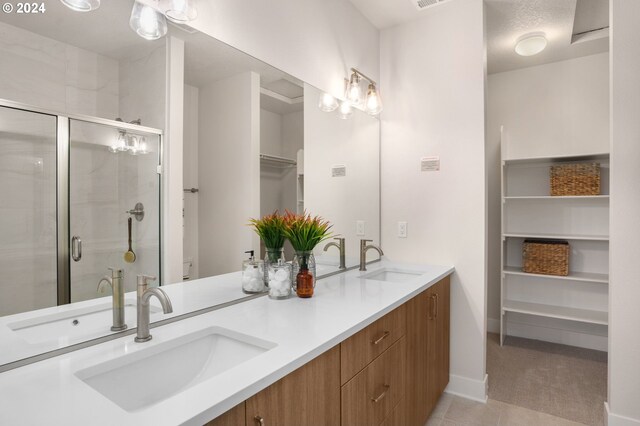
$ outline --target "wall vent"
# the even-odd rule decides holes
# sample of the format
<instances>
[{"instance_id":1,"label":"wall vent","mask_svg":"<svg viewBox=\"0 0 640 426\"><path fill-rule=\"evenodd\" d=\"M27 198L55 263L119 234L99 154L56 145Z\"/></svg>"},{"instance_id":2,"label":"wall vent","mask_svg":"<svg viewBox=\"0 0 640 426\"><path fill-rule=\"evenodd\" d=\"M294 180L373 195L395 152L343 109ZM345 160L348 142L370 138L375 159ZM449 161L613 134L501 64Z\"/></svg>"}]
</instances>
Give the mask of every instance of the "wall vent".
<instances>
[{"instance_id":1,"label":"wall vent","mask_svg":"<svg viewBox=\"0 0 640 426\"><path fill-rule=\"evenodd\" d=\"M450 0L410 0L413 5L419 10L423 10L429 7L434 6L448 1Z\"/></svg>"}]
</instances>

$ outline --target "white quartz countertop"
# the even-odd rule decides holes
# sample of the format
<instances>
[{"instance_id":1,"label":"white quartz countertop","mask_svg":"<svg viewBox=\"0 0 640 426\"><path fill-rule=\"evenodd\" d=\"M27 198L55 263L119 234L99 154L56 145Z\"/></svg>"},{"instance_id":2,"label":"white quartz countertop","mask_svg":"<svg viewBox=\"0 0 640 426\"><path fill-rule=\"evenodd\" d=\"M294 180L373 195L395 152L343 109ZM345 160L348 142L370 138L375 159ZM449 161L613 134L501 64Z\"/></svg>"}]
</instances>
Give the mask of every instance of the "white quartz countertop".
<instances>
[{"instance_id":1,"label":"white quartz countertop","mask_svg":"<svg viewBox=\"0 0 640 426\"><path fill-rule=\"evenodd\" d=\"M5 372L0 374L0 424L5 425L157 425L201 425L223 413L357 332L453 272L453 267L398 264L384 260L369 266L368 274L380 268L401 268L422 274L402 282L386 282L361 278L362 272L352 271L319 280L313 297L309 299L292 298L285 300L274 300L262 297L152 329L153 339L146 343L135 343L131 335ZM145 409L129 412L121 408L78 378L76 372L171 340L213 326L220 327L273 342L278 346ZM172 374L171 364L156 374Z\"/></svg>"},{"instance_id":2,"label":"white quartz countertop","mask_svg":"<svg viewBox=\"0 0 640 426\"><path fill-rule=\"evenodd\" d=\"M6 316L0 318L0 365L5 364L111 334L118 333L110 331L112 302L111 289L105 291L105 297ZM160 312L160 304L154 297L150 301L151 305L156 308L150 317L151 323L162 320L242 299L250 296L242 292L240 271L216 276L161 286L168 295L173 304L173 313L165 316ZM67 335L60 333L51 333L47 336L35 341L26 340L13 330L17 327L45 317L66 319L70 322L80 314L98 308L102 309L105 314L100 327L89 329L85 334ZM129 329L136 327L136 291L125 293L125 304L130 308L125 320Z\"/></svg>"}]
</instances>

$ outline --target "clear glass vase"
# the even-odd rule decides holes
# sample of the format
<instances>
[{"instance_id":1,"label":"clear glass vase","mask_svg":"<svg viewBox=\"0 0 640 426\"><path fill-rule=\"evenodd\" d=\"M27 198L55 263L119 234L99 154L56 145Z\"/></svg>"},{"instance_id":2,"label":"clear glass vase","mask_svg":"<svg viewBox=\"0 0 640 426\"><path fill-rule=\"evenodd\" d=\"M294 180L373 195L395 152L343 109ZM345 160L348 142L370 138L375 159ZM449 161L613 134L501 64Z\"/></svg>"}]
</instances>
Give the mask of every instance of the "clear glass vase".
<instances>
[{"instance_id":1,"label":"clear glass vase","mask_svg":"<svg viewBox=\"0 0 640 426\"><path fill-rule=\"evenodd\" d=\"M284 253L284 247L278 248L265 248L264 269L264 282L267 287L269 286L270 276L270 266L274 265L278 265L280 259L285 260Z\"/></svg>"},{"instance_id":2,"label":"clear glass vase","mask_svg":"<svg viewBox=\"0 0 640 426\"><path fill-rule=\"evenodd\" d=\"M285 299L289 298L292 289L291 272L291 264L285 263L283 259L279 259L278 263L270 265L268 272L271 278L271 284L268 289L270 298L275 299Z\"/></svg>"},{"instance_id":3,"label":"clear glass vase","mask_svg":"<svg viewBox=\"0 0 640 426\"><path fill-rule=\"evenodd\" d=\"M316 280L316 265L314 255L312 251L296 251L292 263L292 284L297 295L302 298L308 298L313 296Z\"/></svg>"}]
</instances>

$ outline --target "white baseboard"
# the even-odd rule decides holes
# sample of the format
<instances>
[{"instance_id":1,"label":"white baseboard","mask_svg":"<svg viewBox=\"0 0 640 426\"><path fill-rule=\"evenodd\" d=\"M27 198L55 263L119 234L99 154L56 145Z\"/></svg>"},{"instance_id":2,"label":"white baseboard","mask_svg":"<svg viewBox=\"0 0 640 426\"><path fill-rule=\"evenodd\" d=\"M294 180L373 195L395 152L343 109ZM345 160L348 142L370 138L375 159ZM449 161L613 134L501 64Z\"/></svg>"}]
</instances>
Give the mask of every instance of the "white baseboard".
<instances>
[{"instance_id":1,"label":"white baseboard","mask_svg":"<svg viewBox=\"0 0 640 426\"><path fill-rule=\"evenodd\" d=\"M499 334L500 332L500 321L499 319L491 318L487 318L487 331L490 333L494 333Z\"/></svg>"},{"instance_id":2,"label":"white baseboard","mask_svg":"<svg viewBox=\"0 0 640 426\"><path fill-rule=\"evenodd\" d=\"M640 426L640 420L614 414L610 412L609 406L607 402L605 402L605 421L607 426Z\"/></svg>"},{"instance_id":3,"label":"white baseboard","mask_svg":"<svg viewBox=\"0 0 640 426\"><path fill-rule=\"evenodd\" d=\"M451 374L448 386L446 387L445 392L454 395L479 402L486 403L488 398L488 375L485 375L483 380L477 380Z\"/></svg>"}]
</instances>

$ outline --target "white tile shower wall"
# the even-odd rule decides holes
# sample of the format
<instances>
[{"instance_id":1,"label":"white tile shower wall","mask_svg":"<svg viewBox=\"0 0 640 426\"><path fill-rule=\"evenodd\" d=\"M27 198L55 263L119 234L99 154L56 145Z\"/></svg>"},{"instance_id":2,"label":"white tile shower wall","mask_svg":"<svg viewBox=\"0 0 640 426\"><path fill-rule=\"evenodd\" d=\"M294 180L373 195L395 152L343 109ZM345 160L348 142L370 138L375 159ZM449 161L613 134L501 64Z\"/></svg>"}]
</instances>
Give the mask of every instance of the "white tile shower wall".
<instances>
[{"instance_id":1,"label":"white tile shower wall","mask_svg":"<svg viewBox=\"0 0 640 426\"><path fill-rule=\"evenodd\" d=\"M73 113L114 119L118 112L118 62L113 59L85 50L0 22L0 94L0 98L12 100L63 113Z\"/></svg>"},{"instance_id":2,"label":"white tile shower wall","mask_svg":"<svg viewBox=\"0 0 640 426\"><path fill-rule=\"evenodd\" d=\"M0 269L3 277L0 283L0 316L51 306L56 303L56 200L55 196L56 172L56 123L54 117L0 107L0 204Z\"/></svg>"},{"instance_id":3,"label":"white tile shower wall","mask_svg":"<svg viewBox=\"0 0 640 426\"><path fill-rule=\"evenodd\" d=\"M483 43L483 29L484 13L482 0L456 0L422 12L422 19L381 31L381 86L384 90L385 109L382 114L382 241L385 252L391 259L402 259L408 262L455 265L451 290L451 379L449 390L477 399L485 399L486 293L486 218L485 155L485 51ZM420 157L429 155L440 155L441 167L439 172L420 172ZM410 231L407 238L397 238L397 221L409 221Z\"/></svg>"}]
</instances>

